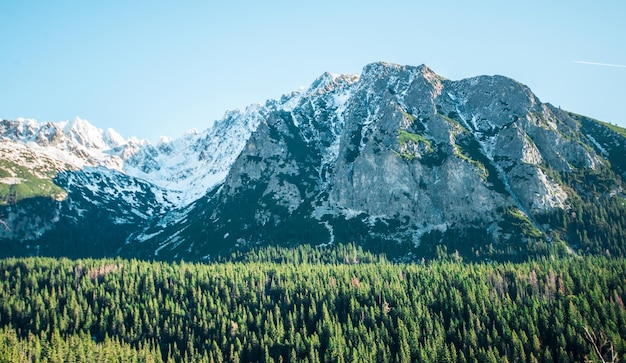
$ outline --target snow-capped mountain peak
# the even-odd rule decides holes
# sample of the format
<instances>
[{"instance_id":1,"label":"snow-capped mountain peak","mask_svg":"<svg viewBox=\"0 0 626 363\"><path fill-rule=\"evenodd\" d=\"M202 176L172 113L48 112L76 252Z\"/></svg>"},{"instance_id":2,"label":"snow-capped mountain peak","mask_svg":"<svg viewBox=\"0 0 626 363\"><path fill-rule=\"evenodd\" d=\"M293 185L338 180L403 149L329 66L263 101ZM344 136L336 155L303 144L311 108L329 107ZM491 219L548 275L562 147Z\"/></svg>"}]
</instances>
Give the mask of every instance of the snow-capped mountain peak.
<instances>
[{"instance_id":1,"label":"snow-capped mountain peak","mask_svg":"<svg viewBox=\"0 0 626 363\"><path fill-rule=\"evenodd\" d=\"M94 126L86 120L76 117L74 121L67 123L64 128L65 133L77 144L89 149L107 150L112 148L120 146L126 143L125 139L115 131L111 129L103 130Z\"/></svg>"},{"instance_id":2,"label":"snow-capped mountain peak","mask_svg":"<svg viewBox=\"0 0 626 363\"><path fill-rule=\"evenodd\" d=\"M325 72L313 82L306 92L306 96L313 96L323 94L333 90L338 87L355 84L360 78L360 76L351 74L344 75Z\"/></svg>"},{"instance_id":3,"label":"snow-capped mountain peak","mask_svg":"<svg viewBox=\"0 0 626 363\"><path fill-rule=\"evenodd\" d=\"M39 179L58 173L54 180L67 194L51 188L46 195L68 196L61 204L65 211L50 209L55 215L41 217L31 211L42 209L36 204L10 216L14 228L31 215L33 221L44 221L57 231L84 226L84 220L95 221L105 234L117 230L115 250L129 256L201 259L216 251L268 243L325 243L358 238L365 245L394 249L399 241L410 251L417 252L421 244L441 240L444 235L463 240L480 229L477 249L484 240L503 245L515 239L525 243L550 231L536 221L543 215L568 209L570 187L553 178L574 168L591 171L603 162L594 150L599 149L624 176L623 147L602 131L603 126L541 103L529 90L501 77L481 77L457 81L446 80L425 66L404 66L380 62L364 66L361 76L323 73L308 88L241 109L229 111L204 131L191 130L176 139L163 138L156 144L134 138L126 139L110 128L104 131L79 118L69 122L39 124L35 120L0 121L0 148L3 158L31 170L36 168ZM28 178L18 175L19 168L4 168L5 190ZM615 184L605 194L623 193L623 186Z\"/></svg>"},{"instance_id":4,"label":"snow-capped mountain peak","mask_svg":"<svg viewBox=\"0 0 626 363\"><path fill-rule=\"evenodd\" d=\"M127 140L122 137L118 132L111 128L109 128L105 130L104 135L104 140L106 144L110 147L118 147L126 144Z\"/></svg>"}]
</instances>

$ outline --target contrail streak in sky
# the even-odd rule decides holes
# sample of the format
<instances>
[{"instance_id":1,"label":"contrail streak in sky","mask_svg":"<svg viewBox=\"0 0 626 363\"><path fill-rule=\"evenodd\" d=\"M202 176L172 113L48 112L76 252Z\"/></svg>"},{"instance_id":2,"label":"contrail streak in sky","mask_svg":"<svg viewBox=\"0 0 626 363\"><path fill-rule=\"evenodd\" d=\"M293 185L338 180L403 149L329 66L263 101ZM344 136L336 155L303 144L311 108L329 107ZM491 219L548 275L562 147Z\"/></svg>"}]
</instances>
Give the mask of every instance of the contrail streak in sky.
<instances>
[{"instance_id":1,"label":"contrail streak in sky","mask_svg":"<svg viewBox=\"0 0 626 363\"><path fill-rule=\"evenodd\" d=\"M575 63L591 65L603 66L610 67L626 68L626 65L612 64L602 63L583 61L572 61Z\"/></svg>"}]
</instances>

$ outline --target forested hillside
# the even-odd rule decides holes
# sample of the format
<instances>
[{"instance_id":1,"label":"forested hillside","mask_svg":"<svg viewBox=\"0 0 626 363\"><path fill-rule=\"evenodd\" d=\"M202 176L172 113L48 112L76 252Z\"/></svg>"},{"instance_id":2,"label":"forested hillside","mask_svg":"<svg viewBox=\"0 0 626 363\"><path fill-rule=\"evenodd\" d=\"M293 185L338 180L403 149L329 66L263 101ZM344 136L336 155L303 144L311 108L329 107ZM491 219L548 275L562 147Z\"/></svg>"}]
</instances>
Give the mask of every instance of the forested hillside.
<instances>
[{"instance_id":1,"label":"forested hillside","mask_svg":"<svg viewBox=\"0 0 626 363\"><path fill-rule=\"evenodd\" d=\"M296 249L262 249L246 255L235 255L228 261L211 264L167 263L117 259L97 260L78 260L39 258L1 259L0 265L0 362L38 361L205 362L387 362L554 362L599 361L595 347L609 360L611 346L616 359L626 359L626 261L621 258L595 257L540 260L518 264L481 263L471 264L440 260L418 264L393 264L349 245L323 249L304 246Z\"/></svg>"}]
</instances>

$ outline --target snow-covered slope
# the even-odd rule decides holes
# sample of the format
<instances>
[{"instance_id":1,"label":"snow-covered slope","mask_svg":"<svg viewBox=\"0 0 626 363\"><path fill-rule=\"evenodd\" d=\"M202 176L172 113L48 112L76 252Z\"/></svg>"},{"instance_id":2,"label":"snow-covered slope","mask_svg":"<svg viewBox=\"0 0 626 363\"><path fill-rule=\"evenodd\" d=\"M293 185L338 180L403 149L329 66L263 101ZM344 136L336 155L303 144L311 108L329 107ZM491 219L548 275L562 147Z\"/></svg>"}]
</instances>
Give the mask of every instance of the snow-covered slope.
<instances>
[{"instance_id":1,"label":"snow-covered slope","mask_svg":"<svg viewBox=\"0 0 626 363\"><path fill-rule=\"evenodd\" d=\"M212 127L201 133L193 130L175 140L164 138L156 145L135 138L125 139L113 129L102 130L79 118L71 122L67 121L41 124L32 119L0 120L0 149L5 160L11 160L32 170L39 176L51 178L61 171L75 171L90 167L110 169L145 181L168 191L168 200L180 208L202 196L212 187L223 180L230 166L241 150L249 135L259 122L263 108L256 104L247 108L244 112L234 111L228 113ZM24 159L25 154L31 155Z\"/></svg>"},{"instance_id":2,"label":"snow-covered slope","mask_svg":"<svg viewBox=\"0 0 626 363\"><path fill-rule=\"evenodd\" d=\"M46 250L41 243L58 247L54 241L69 238L59 236L65 230L78 239L85 239L85 233L90 234L81 226L90 225L95 231L103 228L108 231L101 235L115 235L115 242L110 243L119 249L124 243L143 240L153 235L146 231L151 226L161 226L186 219L186 212L194 202L222 183L252 134L271 112L278 110L292 110L298 106L304 94L296 91L277 100L271 100L263 105L252 105L243 110L230 111L203 132L192 130L176 139L163 138L157 145L135 138L125 139L112 129L102 130L79 118L72 121L40 123L32 119L0 120L0 147L3 163L0 167L0 208L0 215L8 228L0 230L0 239L23 241L30 250L40 252ZM344 76L325 74L307 92L307 96L318 94ZM325 105L311 105L325 112ZM303 125L315 133L316 127ZM114 233L115 228L125 232Z\"/></svg>"},{"instance_id":3,"label":"snow-covered slope","mask_svg":"<svg viewBox=\"0 0 626 363\"><path fill-rule=\"evenodd\" d=\"M192 130L180 138L172 140L164 139L157 145L148 144L138 150L130 157L124 160L123 171L128 174L148 181L170 191L175 198L176 204L181 207L187 205L206 194L210 189L222 181L226 176L230 167L243 148L251 132L256 128L263 116L264 108L259 105L249 106L245 111L233 111L226 113L223 119L215 122L213 126L201 133Z\"/></svg>"},{"instance_id":4,"label":"snow-covered slope","mask_svg":"<svg viewBox=\"0 0 626 363\"><path fill-rule=\"evenodd\" d=\"M121 157L110 151L120 148L128 142L112 129L104 131L95 127L85 120L78 118L71 122L64 121L56 123L50 122L43 124L31 119L19 119L15 121L0 120L0 141L4 143L11 142L26 146L34 153L44 155L49 159L57 161L59 170L72 169L78 169L88 166L103 166L108 168L120 170L123 162Z\"/></svg>"}]
</instances>

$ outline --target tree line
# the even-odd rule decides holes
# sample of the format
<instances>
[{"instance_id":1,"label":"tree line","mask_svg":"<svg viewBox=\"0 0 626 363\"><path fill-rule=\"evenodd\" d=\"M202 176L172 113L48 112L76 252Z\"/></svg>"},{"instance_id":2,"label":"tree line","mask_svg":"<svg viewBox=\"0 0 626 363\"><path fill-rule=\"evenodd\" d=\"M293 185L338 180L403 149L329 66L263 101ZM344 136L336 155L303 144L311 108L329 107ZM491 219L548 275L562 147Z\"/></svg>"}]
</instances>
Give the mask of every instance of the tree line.
<instances>
[{"instance_id":1,"label":"tree line","mask_svg":"<svg viewBox=\"0 0 626 363\"><path fill-rule=\"evenodd\" d=\"M537 260L523 263L460 263L449 261L433 261L420 264L393 264L351 246L329 248L327 254L313 247L305 246L293 249L261 249L247 255L233 255L233 261L208 264L172 263L114 259L91 259L13 258L0 260L0 361L68 362L73 361L176 362L498 362L566 362L599 361L596 347L608 359L611 347L616 357L626 360L626 260L621 258L593 257ZM591 342L589 337L603 337L603 341Z\"/></svg>"}]
</instances>

